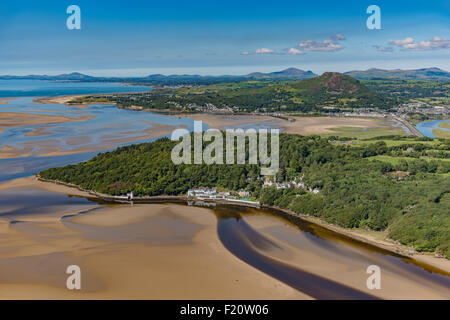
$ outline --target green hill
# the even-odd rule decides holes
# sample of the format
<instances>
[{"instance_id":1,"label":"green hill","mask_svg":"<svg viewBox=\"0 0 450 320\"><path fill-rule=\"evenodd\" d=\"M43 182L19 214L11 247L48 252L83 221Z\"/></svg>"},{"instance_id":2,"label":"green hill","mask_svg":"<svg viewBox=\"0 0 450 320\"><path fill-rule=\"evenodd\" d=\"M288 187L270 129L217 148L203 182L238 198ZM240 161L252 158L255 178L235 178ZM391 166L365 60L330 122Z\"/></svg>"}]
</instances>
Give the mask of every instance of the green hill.
<instances>
[{"instance_id":1,"label":"green hill","mask_svg":"<svg viewBox=\"0 0 450 320\"><path fill-rule=\"evenodd\" d=\"M345 74L362 80L379 79L385 79L408 80L422 80L445 81L450 81L450 73L441 69L437 68L426 68L411 70L404 70L400 69L388 70L372 68L364 71L354 71L346 72Z\"/></svg>"},{"instance_id":2,"label":"green hill","mask_svg":"<svg viewBox=\"0 0 450 320\"><path fill-rule=\"evenodd\" d=\"M354 108L363 107L377 107L382 108L387 104L389 104L389 100L370 90L358 80L346 75L334 72L327 72L319 77L306 80L291 85L295 93L294 97L311 103L332 106L338 106Z\"/></svg>"}]
</instances>

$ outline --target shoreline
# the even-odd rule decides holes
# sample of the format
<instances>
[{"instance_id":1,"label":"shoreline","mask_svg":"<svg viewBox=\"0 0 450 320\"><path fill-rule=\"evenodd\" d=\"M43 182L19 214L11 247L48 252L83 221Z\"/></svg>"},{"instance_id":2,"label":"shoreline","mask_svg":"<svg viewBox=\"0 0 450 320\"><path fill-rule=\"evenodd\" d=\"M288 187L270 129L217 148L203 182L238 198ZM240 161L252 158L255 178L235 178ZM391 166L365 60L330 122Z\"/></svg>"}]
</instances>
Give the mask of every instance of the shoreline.
<instances>
[{"instance_id":1,"label":"shoreline","mask_svg":"<svg viewBox=\"0 0 450 320\"><path fill-rule=\"evenodd\" d=\"M276 207L264 206L266 208L276 211L278 211L292 218L308 222L321 227L353 241L371 246L383 251L387 251L403 258L416 260L419 265L422 264L428 265L445 272L447 276L450 276L450 261L444 257L438 257L415 251L413 247L401 244L394 240L388 241L387 239L379 240L367 233L370 232L376 233L378 231L359 229L351 229L328 223L326 221L316 217L296 213L288 209L284 209Z\"/></svg>"},{"instance_id":2,"label":"shoreline","mask_svg":"<svg viewBox=\"0 0 450 320\"><path fill-rule=\"evenodd\" d=\"M282 130L282 133L291 134L297 134L306 136L311 135L331 135L335 134L334 129L353 127L365 129L372 129L380 127L379 120L385 118L354 115L350 116L328 115L324 114L317 116L310 114L273 114L240 112L238 113L216 112L186 112L168 109L148 109L138 106L123 106L113 103L102 103L116 105L117 108L127 110L149 112L179 118L189 118L195 121L202 121L211 128L223 130L229 127L238 127L239 125L260 124L268 124L266 126L274 129L278 128Z\"/></svg>"},{"instance_id":3,"label":"shoreline","mask_svg":"<svg viewBox=\"0 0 450 320\"><path fill-rule=\"evenodd\" d=\"M261 205L250 202L229 200L217 199L201 199L189 197L181 195L174 196L166 195L155 196L139 197L129 200L116 196L99 193L91 190L87 190L77 185L56 180L45 179L36 174L35 177L39 182L53 184L68 188L72 188L77 190L81 196L106 202L123 203L143 204L167 202L178 203L198 202L219 204L226 205L234 205L255 208L260 208Z\"/></svg>"},{"instance_id":4,"label":"shoreline","mask_svg":"<svg viewBox=\"0 0 450 320\"><path fill-rule=\"evenodd\" d=\"M89 95L83 94L85 95L67 95L52 97L45 97L33 99L33 102L43 104L65 104L75 98L79 98L84 97Z\"/></svg>"},{"instance_id":5,"label":"shoreline","mask_svg":"<svg viewBox=\"0 0 450 320\"><path fill-rule=\"evenodd\" d=\"M357 233L356 230L345 228L331 224L321 219L303 214L298 214L290 210L272 206L261 205L258 207L275 211L277 215L281 216L286 215L291 218L310 223L321 227L329 231L362 244L368 245L401 257L415 260L418 265L428 265L433 269L437 269L448 276L450 276L450 260L429 255L425 253L418 253L411 247L394 242L389 242L385 240L378 240L371 236L366 234ZM189 201L196 201L204 203L210 203L234 206L252 207L255 208L255 205L210 199L208 201L189 198L185 196L164 196L158 196L146 197L131 201L131 203L159 203L165 202L182 203L186 203ZM128 200L115 198L109 195L102 194L92 191L86 190L77 185L54 180L44 179L36 175L35 179L44 184L51 184L61 186L65 188L65 192L61 190L65 194L68 190L66 189L76 189L80 196L107 202L124 203L130 203ZM361 229L357 229L359 232L364 231Z\"/></svg>"},{"instance_id":6,"label":"shoreline","mask_svg":"<svg viewBox=\"0 0 450 320\"><path fill-rule=\"evenodd\" d=\"M217 233L217 218L209 208L198 208L165 203L146 205L108 205L93 203L75 205L83 201L73 199L63 205L53 202L55 195L41 192L47 190L60 193L56 198L65 198L67 193L82 195L78 190L48 183L44 185L31 177L0 184L0 190L5 188L13 193L30 192L51 198L45 207L34 208L32 202L25 207L33 210L33 215L22 214L10 219L0 219L0 235L5 241L0 242L0 299L152 299L312 299L307 295L252 267L229 252L222 244ZM65 287L67 265L79 265L82 271L82 291L70 291ZM12 207L23 210L20 202L11 202Z\"/></svg>"},{"instance_id":7,"label":"shoreline","mask_svg":"<svg viewBox=\"0 0 450 320\"><path fill-rule=\"evenodd\" d=\"M322 113L320 114L291 112L293 113L266 113L244 112L229 112L225 111L221 112L199 111L183 111L171 109L157 109L145 108L141 106L137 106L133 105L129 106L123 106L111 101L112 102L92 102L72 103L75 104L108 104L115 105L120 109L124 109L138 111L144 111L164 114L185 116L192 115L206 115L229 116L240 116L245 115L257 117L270 117L279 120L290 121L288 117L297 118L318 118L361 119L371 120L376 119L383 119L385 118L382 116L353 115L333 115ZM52 97L48 97L36 99L33 101L40 103L51 103L64 104L74 98L101 95L106 95L104 94L84 94L82 95L72 95ZM113 94L123 94L122 92ZM135 92L131 92L130 94Z\"/></svg>"},{"instance_id":8,"label":"shoreline","mask_svg":"<svg viewBox=\"0 0 450 320\"><path fill-rule=\"evenodd\" d=\"M164 115L171 117L188 118L193 120L202 121L211 128L223 130L229 127L236 127L240 125L245 125L254 124L255 126L263 124L270 128L278 128L284 133L290 134L311 135L333 135L337 134L335 130L342 128L356 128L373 130L381 128L394 130L396 126L382 124L380 121L386 119L399 123L403 133L413 135L419 137L423 136L416 128L405 119L392 115L385 116L349 115L334 115L320 114L319 116L312 114L285 113L281 114L275 113L253 113L241 112L237 113L223 112L188 112L170 109L151 109L133 105L129 106L124 106L114 102L93 102L69 103L72 99L89 96L94 97L104 95L100 93L97 94L70 95L35 99L34 101L40 103L53 103L77 106L82 107L92 103L114 105L120 109L136 111L144 111Z\"/></svg>"}]
</instances>

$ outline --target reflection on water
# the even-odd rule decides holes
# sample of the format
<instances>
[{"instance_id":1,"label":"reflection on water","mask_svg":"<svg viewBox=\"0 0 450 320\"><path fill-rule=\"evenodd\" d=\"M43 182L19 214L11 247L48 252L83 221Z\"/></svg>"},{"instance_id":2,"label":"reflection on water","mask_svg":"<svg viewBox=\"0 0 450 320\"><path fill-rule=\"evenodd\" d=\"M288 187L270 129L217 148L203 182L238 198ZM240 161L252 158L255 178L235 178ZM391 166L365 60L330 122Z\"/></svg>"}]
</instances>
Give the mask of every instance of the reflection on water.
<instances>
[{"instance_id":1,"label":"reflection on water","mask_svg":"<svg viewBox=\"0 0 450 320\"><path fill-rule=\"evenodd\" d=\"M220 239L227 249L239 258L256 268L293 287L317 299L376 299L375 297L347 286L300 269L291 265L282 262L260 252L262 251L267 253L267 248L272 249L275 245L262 235L251 228L244 220L240 218L240 211L236 208L226 208L222 207L215 210L218 217L218 233Z\"/></svg>"},{"instance_id":2,"label":"reflection on water","mask_svg":"<svg viewBox=\"0 0 450 320\"><path fill-rule=\"evenodd\" d=\"M96 203L83 197L73 197L62 194L49 192L42 190L22 188L18 189L12 189L0 192L0 218L6 220L12 221L21 218L29 216L41 214L50 215L55 214L59 215L89 207Z\"/></svg>"},{"instance_id":3,"label":"reflection on water","mask_svg":"<svg viewBox=\"0 0 450 320\"><path fill-rule=\"evenodd\" d=\"M244 261L258 269L272 276L313 297L321 299L372 299L370 295L313 274L302 269L302 265L295 266L275 259L272 253L276 245L259 232L253 229L246 221L246 216L261 215L277 216L285 222L289 221L291 227L279 225L265 229L270 235L303 251L308 251L319 257L325 257L331 261L364 271L368 265L376 264L385 272L407 279L412 280L425 286L433 285L443 292L450 293L450 275L436 268L373 246L352 239L303 220L294 218L274 210L259 210L218 206L215 210L218 219L218 233L221 240L228 250Z\"/></svg>"},{"instance_id":4,"label":"reflection on water","mask_svg":"<svg viewBox=\"0 0 450 320\"><path fill-rule=\"evenodd\" d=\"M21 158L5 159L0 159L0 182L2 182L18 178L31 176L46 169L54 167L58 167L81 162L86 161L94 157L99 152L95 151L93 152L88 152L70 155L55 156L47 157L39 157L33 156Z\"/></svg>"},{"instance_id":5,"label":"reflection on water","mask_svg":"<svg viewBox=\"0 0 450 320\"><path fill-rule=\"evenodd\" d=\"M98 240L112 242L141 242L152 245L173 245L190 244L194 235L202 229L201 226L190 222L185 219L181 219L173 216L168 208L155 215L134 223L129 223L118 226L100 226L81 224L70 220L73 216L67 216L62 219L63 224L73 230L79 231L83 235L83 239ZM151 212L151 207L148 211Z\"/></svg>"}]
</instances>

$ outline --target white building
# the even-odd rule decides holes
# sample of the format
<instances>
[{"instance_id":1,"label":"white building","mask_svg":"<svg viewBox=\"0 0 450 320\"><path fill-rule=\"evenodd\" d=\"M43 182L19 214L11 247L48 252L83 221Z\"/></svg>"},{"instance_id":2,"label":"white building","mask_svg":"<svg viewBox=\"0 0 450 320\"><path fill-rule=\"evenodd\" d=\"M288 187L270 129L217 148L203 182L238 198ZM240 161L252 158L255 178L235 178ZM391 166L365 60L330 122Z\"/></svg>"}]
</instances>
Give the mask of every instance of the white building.
<instances>
[{"instance_id":1,"label":"white building","mask_svg":"<svg viewBox=\"0 0 450 320\"><path fill-rule=\"evenodd\" d=\"M240 197L248 197L250 194L248 191L244 190L240 190L238 193Z\"/></svg>"},{"instance_id":2,"label":"white building","mask_svg":"<svg viewBox=\"0 0 450 320\"><path fill-rule=\"evenodd\" d=\"M212 189L201 188L197 188L195 189L189 189L187 195L189 197L198 197L211 198L215 199L217 195L217 191Z\"/></svg>"},{"instance_id":3,"label":"white building","mask_svg":"<svg viewBox=\"0 0 450 320\"><path fill-rule=\"evenodd\" d=\"M315 189L309 190L314 194L318 194L322 191L318 188L313 188Z\"/></svg>"}]
</instances>

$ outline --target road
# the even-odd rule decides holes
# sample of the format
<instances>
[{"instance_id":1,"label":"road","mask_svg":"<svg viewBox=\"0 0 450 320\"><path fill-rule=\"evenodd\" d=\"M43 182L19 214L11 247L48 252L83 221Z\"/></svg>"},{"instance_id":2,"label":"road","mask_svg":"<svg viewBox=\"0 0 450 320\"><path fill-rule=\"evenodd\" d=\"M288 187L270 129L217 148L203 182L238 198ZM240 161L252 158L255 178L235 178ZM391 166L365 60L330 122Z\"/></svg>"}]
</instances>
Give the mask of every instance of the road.
<instances>
[{"instance_id":1,"label":"road","mask_svg":"<svg viewBox=\"0 0 450 320\"><path fill-rule=\"evenodd\" d=\"M410 130L411 135L414 135L418 137L424 137L424 135L419 131L405 119L399 116L398 116L391 114L391 117L395 120L399 121L399 122Z\"/></svg>"}]
</instances>

